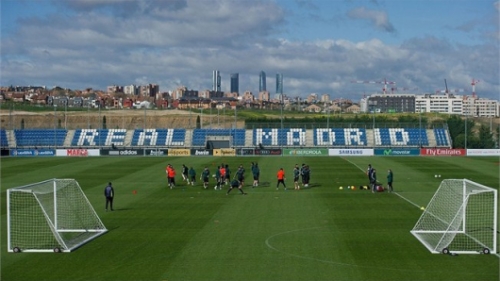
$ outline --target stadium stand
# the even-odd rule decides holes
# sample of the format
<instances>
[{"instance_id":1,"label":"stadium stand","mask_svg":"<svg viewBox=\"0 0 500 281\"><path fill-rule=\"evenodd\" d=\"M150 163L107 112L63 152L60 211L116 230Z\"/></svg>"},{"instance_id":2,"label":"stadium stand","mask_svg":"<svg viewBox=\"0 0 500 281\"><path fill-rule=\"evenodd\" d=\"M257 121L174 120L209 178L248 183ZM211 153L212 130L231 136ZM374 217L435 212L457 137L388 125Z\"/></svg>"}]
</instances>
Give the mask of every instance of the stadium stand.
<instances>
[{"instance_id":1,"label":"stadium stand","mask_svg":"<svg viewBox=\"0 0 500 281\"><path fill-rule=\"evenodd\" d=\"M8 147L9 145L7 137L7 134L5 130L3 129L1 129L0 132L0 146L3 147Z\"/></svg>"},{"instance_id":2,"label":"stadium stand","mask_svg":"<svg viewBox=\"0 0 500 281\"><path fill-rule=\"evenodd\" d=\"M367 144L366 130L363 128L319 128L314 130L314 145L317 146L366 146Z\"/></svg>"},{"instance_id":3,"label":"stadium stand","mask_svg":"<svg viewBox=\"0 0 500 281\"><path fill-rule=\"evenodd\" d=\"M245 146L245 129L194 129L193 131L192 146L206 146L207 137L212 136L227 136L232 138L232 146Z\"/></svg>"},{"instance_id":4,"label":"stadium stand","mask_svg":"<svg viewBox=\"0 0 500 281\"><path fill-rule=\"evenodd\" d=\"M429 141L425 129L407 128L374 128L375 144L377 146L429 146Z\"/></svg>"},{"instance_id":5,"label":"stadium stand","mask_svg":"<svg viewBox=\"0 0 500 281\"><path fill-rule=\"evenodd\" d=\"M438 128L440 129L434 129L434 133L436 140L436 145L439 146L449 147L450 145L447 135L447 130L442 128Z\"/></svg>"},{"instance_id":6,"label":"stadium stand","mask_svg":"<svg viewBox=\"0 0 500 281\"><path fill-rule=\"evenodd\" d=\"M243 129L195 129L189 132L185 129L139 129L127 131L126 129L78 129L73 132L63 129L32 129L14 130L11 141L19 147L52 146L66 146L70 145L74 147L95 146L146 146L183 147L187 145L195 147L206 146L211 137L220 137L229 141L232 146L292 146L322 146L331 147L336 146L340 147L355 146L360 147L375 146L427 147L430 145L440 147L451 147L448 129L442 128L435 129L401 128L376 128L372 130L367 130L363 128L316 128L308 132L303 128L260 128L247 131ZM0 146L9 147L9 136L7 130L3 129L0 132ZM187 140L188 136L192 140L192 144Z\"/></svg>"},{"instance_id":7,"label":"stadium stand","mask_svg":"<svg viewBox=\"0 0 500 281\"><path fill-rule=\"evenodd\" d=\"M62 146L67 134L67 130L63 129L24 129L22 130L14 130L15 139L18 147L35 146Z\"/></svg>"},{"instance_id":8,"label":"stadium stand","mask_svg":"<svg viewBox=\"0 0 500 281\"><path fill-rule=\"evenodd\" d=\"M185 146L186 129L136 129L134 131L131 144L134 146Z\"/></svg>"},{"instance_id":9,"label":"stadium stand","mask_svg":"<svg viewBox=\"0 0 500 281\"><path fill-rule=\"evenodd\" d=\"M79 129L75 131L73 139L71 143L72 146L104 146L119 145L123 146L127 131L126 129Z\"/></svg>"},{"instance_id":10,"label":"stadium stand","mask_svg":"<svg viewBox=\"0 0 500 281\"><path fill-rule=\"evenodd\" d=\"M279 129L275 128L271 129L267 128L265 129L255 129L253 132L253 145L258 146L258 145L267 146L306 146L306 130L302 128L293 128Z\"/></svg>"}]
</instances>

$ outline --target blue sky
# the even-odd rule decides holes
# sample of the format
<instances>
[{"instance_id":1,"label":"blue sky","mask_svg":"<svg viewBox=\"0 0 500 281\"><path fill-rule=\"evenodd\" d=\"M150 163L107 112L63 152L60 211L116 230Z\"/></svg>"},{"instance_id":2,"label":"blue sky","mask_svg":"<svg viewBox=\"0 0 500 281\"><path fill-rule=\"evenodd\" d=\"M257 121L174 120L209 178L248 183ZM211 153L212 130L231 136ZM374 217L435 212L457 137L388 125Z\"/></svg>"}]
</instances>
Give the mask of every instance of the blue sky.
<instances>
[{"instance_id":1,"label":"blue sky","mask_svg":"<svg viewBox=\"0 0 500 281\"><path fill-rule=\"evenodd\" d=\"M159 84L162 92L182 86L197 90L211 89L212 70L217 69L221 72L223 90L229 90L229 77L231 73L240 73L240 92L249 91L258 93L258 75L261 70L266 71L268 91L275 93L275 73L283 73L285 94L294 97L315 93L357 100L365 94L381 92L381 84L355 84L350 81L391 81L396 83L397 93L404 93L403 88L412 88L411 93L431 93L444 88L444 78L450 89L463 89L465 94L471 94L471 79L480 80L475 89L480 97L500 99L499 1L427 0L412 1L408 0L276 0L272 1L222 0L66 0L1 0L1 7L1 85L44 85L48 87L60 86L72 89L105 89L107 85Z\"/></svg>"}]
</instances>

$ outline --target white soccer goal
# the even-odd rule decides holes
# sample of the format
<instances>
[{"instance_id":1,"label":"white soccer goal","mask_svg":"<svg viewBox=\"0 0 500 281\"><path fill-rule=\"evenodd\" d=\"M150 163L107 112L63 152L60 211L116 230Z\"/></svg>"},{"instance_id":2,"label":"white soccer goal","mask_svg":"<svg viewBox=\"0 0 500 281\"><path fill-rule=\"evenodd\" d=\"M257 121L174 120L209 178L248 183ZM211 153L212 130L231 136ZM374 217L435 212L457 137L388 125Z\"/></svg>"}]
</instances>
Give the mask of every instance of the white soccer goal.
<instances>
[{"instance_id":1,"label":"white soccer goal","mask_svg":"<svg viewBox=\"0 0 500 281\"><path fill-rule=\"evenodd\" d=\"M483 253L488 254L497 252L497 225L498 203L497 190L466 179L447 179L442 181L438 189L411 232L431 253L458 254Z\"/></svg>"},{"instance_id":2,"label":"white soccer goal","mask_svg":"<svg viewBox=\"0 0 500 281\"><path fill-rule=\"evenodd\" d=\"M7 215L8 219L7 226L8 252L70 252L93 239L108 231L98 216L76 180L72 179L51 179L45 181L24 186L13 188L7 190Z\"/></svg>"}]
</instances>

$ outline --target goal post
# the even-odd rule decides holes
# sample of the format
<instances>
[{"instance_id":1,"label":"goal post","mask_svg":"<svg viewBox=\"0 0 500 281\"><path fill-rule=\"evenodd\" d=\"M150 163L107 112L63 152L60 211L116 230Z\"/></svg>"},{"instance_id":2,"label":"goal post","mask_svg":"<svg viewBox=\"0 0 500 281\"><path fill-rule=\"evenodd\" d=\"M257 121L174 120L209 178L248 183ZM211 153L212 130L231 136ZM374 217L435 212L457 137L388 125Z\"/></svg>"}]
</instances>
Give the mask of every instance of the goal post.
<instances>
[{"instance_id":1,"label":"goal post","mask_svg":"<svg viewBox=\"0 0 500 281\"><path fill-rule=\"evenodd\" d=\"M100 219L76 180L72 179L51 179L45 181L8 189L7 194L7 244L9 252L70 252L108 231Z\"/></svg>"},{"instance_id":2,"label":"goal post","mask_svg":"<svg viewBox=\"0 0 500 281\"><path fill-rule=\"evenodd\" d=\"M461 254L484 253L497 253L498 215L498 190L466 179L447 179L442 181L440 185L411 232L431 253L452 253Z\"/></svg>"}]
</instances>

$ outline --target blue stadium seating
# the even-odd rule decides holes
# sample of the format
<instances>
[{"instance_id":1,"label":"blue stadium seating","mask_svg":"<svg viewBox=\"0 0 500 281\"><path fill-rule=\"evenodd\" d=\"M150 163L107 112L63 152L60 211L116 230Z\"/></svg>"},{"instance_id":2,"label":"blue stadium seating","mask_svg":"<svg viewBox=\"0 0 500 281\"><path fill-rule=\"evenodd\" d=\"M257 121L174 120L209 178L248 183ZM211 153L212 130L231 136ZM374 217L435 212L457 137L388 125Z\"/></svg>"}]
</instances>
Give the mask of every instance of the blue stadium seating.
<instances>
[{"instance_id":1,"label":"blue stadium seating","mask_svg":"<svg viewBox=\"0 0 500 281\"><path fill-rule=\"evenodd\" d=\"M75 131L75 134L71 143L72 146L111 146L112 144L119 145L124 145L125 138L127 130L125 129L79 129Z\"/></svg>"},{"instance_id":2,"label":"blue stadium seating","mask_svg":"<svg viewBox=\"0 0 500 281\"><path fill-rule=\"evenodd\" d=\"M21 130L14 130L16 141L18 147L31 146L63 146L67 134L67 130L63 129L23 129Z\"/></svg>"},{"instance_id":3,"label":"blue stadium seating","mask_svg":"<svg viewBox=\"0 0 500 281\"><path fill-rule=\"evenodd\" d=\"M0 132L0 146L3 147L8 147L9 145L6 132L4 129L1 129Z\"/></svg>"},{"instance_id":4,"label":"blue stadium seating","mask_svg":"<svg viewBox=\"0 0 500 281\"><path fill-rule=\"evenodd\" d=\"M192 146L206 146L206 141L208 136L232 136L232 146L245 146L245 129L194 129L193 131Z\"/></svg>"},{"instance_id":5,"label":"blue stadium seating","mask_svg":"<svg viewBox=\"0 0 500 281\"><path fill-rule=\"evenodd\" d=\"M374 128L375 144L377 146L428 146L429 144L428 138L425 129L409 128Z\"/></svg>"},{"instance_id":6,"label":"blue stadium seating","mask_svg":"<svg viewBox=\"0 0 500 281\"><path fill-rule=\"evenodd\" d=\"M447 130L442 128L438 128L440 129L434 129L435 139L436 137L436 142L437 146L442 146L449 147L450 145L448 141L447 134Z\"/></svg>"},{"instance_id":7,"label":"blue stadium seating","mask_svg":"<svg viewBox=\"0 0 500 281\"><path fill-rule=\"evenodd\" d=\"M320 128L314 130L314 145L323 146L366 146L367 144L366 130L363 128Z\"/></svg>"},{"instance_id":8,"label":"blue stadium seating","mask_svg":"<svg viewBox=\"0 0 500 281\"><path fill-rule=\"evenodd\" d=\"M132 141L132 146L184 146L185 142L186 130L184 129L136 129L133 134Z\"/></svg>"},{"instance_id":9,"label":"blue stadium seating","mask_svg":"<svg viewBox=\"0 0 500 281\"><path fill-rule=\"evenodd\" d=\"M267 128L265 129L254 129L253 134L253 145L257 146L257 145L261 144L264 146L306 146L306 130L302 128L296 128L276 129L278 128L272 129Z\"/></svg>"}]
</instances>

